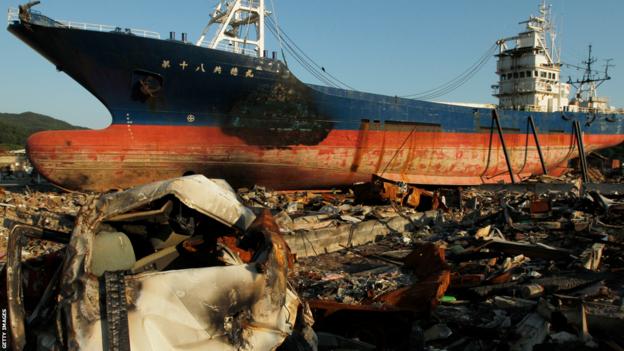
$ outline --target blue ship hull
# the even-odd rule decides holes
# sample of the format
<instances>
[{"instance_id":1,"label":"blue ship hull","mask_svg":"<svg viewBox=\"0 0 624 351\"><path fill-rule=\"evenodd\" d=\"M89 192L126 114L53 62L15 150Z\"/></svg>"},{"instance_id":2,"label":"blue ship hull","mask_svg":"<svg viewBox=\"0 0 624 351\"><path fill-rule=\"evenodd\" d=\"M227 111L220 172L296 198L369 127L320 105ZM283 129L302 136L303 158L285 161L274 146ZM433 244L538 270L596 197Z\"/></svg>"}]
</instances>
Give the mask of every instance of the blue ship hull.
<instances>
[{"instance_id":1,"label":"blue ship hull","mask_svg":"<svg viewBox=\"0 0 624 351\"><path fill-rule=\"evenodd\" d=\"M126 187L152 180L192 173L203 173L211 177L224 177L236 185L266 184L278 188L303 188L341 185L349 182L366 180L375 175L398 181L425 184L477 184L511 180L492 121L492 110L420 101L306 84L299 81L281 61L258 58L200 47L179 41L152 39L121 32L99 32L67 28L41 16L29 22L12 22L9 30L84 87L103 103L112 115L112 125L103 131L49 132L33 136L28 143L29 157L39 172L59 186L83 190L103 190ZM618 114L552 113L499 110L499 120L511 154L512 171L518 179L541 172L528 123L529 115L534 119L543 147L548 168L563 170L567 161L578 154L573 137L573 121L580 121L587 152L615 145L624 140L624 116Z\"/></svg>"}]
</instances>

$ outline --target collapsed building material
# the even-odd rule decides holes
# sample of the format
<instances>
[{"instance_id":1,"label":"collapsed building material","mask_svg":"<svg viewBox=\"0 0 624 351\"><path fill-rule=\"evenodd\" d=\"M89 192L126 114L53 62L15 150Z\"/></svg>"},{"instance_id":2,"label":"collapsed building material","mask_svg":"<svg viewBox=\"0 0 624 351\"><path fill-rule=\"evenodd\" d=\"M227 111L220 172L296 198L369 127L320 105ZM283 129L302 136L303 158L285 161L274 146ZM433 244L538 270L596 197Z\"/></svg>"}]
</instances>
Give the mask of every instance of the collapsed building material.
<instances>
[{"instance_id":1,"label":"collapsed building material","mask_svg":"<svg viewBox=\"0 0 624 351\"><path fill-rule=\"evenodd\" d=\"M511 350L516 351L532 351L536 345L542 343L548 335L549 323L536 313L531 313L524 318L518 325L515 332L521 338L512 345Z\"/></svg>"},{"instance_id":2,"label":"collapsed building material","mask_svg":"<svg viewBox=\"0 0 624 351\"><path fill-rule=\"evenodd\" d=\"M295 282L302 297L308 300L315 317L315 330L334 333L344 336L355 337L359 340L374 344L377 348L402 349L422 341L410 339L413 332L411 327L419 316L425 316L435 309L450 284L450 270L446 262L444 247L429 243L404 244L399 238L399 234L391 234L378 242L336 252L298 259Z\"/></svg>"},{"instance_id":3,"label":"collapsed building material","mask_svg":"<svg viewBox=\"0 0 624 351\"><path fill-rule=\"evenodd\" d=\"M437 218L438 212L433 211L425 213L417 213L412 215L400 216L398 215L388 220L370 220L357 223L340 224L335 227L326 228L315 230L302 231L290 236L286 236L285 239L293 253L300 257L306 257L338 251L348 247L361 245L379 240L391 233L404 233L413 231L420 227L429 224Z\"/></svg>"}]
</instances>

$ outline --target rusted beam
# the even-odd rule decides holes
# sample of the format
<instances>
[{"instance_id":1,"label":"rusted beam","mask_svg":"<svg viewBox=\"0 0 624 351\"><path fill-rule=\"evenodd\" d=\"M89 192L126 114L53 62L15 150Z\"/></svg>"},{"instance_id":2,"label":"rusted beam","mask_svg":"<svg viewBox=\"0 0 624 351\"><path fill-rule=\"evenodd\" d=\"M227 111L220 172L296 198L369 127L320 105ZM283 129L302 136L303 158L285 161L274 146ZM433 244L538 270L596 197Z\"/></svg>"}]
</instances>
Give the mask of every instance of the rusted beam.
<instances>
[{"instance_id":1,"label":"rusted beam","mask_svg":"<svg viewBox=\"0 0 624 351\"><path fill-rule=\"evenodd\" d=\"M500 124L500 122L498 114L496 109L492 109L492 117L496 124L499 136L503 150L509 174L511 179L511 183L514 184L516 183L514 177L513 171L509 154L506 145L502 128Z\"/></svg>"},{"instance_id":2,"label":"rusted beam","mask_svg":"<svg viewBox=\"0 0 624 351\"><path fill-rule=\"evenodd\" d=\"M35 232L39 234L42 232L39 228L27 225L20 224L13 227L9 235L7 247L7 261L6 280L8 303L8 308L10 329L12 345L13 350L23 350L26 344L25 315L25 310L23 302L22 280L21 259L22 247L29 232ZM41 235L33 235L36 237Z\"/></svg>"},{"instance_id":3,"label":"rusted beam","mask_svg":"<svg viewBox=\"0 0 624 351\"><path fill-rule=\"evenodd\" d=\"M573 123L573 127L576 139L579 152L579 158L581 167L583 182L585 183L589 183L587 163L582 134L580 124L577 119Z\"/></svg>"},{"instance_id":4,"label":"rusted beam","mask_svg":"<svg viewBox=\"0 0 624 351\"><path fill-rule=\"evenodd\" d=\"M544 174L548 174L548 173L543 155L537 132L537 130L532 115L528 116L528 121L532 131L536 145L542 169Z\"/></svg>"},{"instance_id":5,"label":"rusted beam","mask_svg":"<svg viewBox=\"0 0 624 351\"><path fill-rule=\"evenodd\" d=\"M26 344L26 328L25 330L26 314L24 304L23 288L22 283L22 248L25 243L27 238L50 241L64 244L68 242L68 238L66 234L48 230L35 226L24 224L14 224L9 235L7 246L6 281L9 319L12 346L13 350L23 350ZM32 320L38 313L41 307L42 300L38 304L28 320ZM50 294L51 282L46 289L41 299L44 300Z\"/></svg>"}]
</instances>

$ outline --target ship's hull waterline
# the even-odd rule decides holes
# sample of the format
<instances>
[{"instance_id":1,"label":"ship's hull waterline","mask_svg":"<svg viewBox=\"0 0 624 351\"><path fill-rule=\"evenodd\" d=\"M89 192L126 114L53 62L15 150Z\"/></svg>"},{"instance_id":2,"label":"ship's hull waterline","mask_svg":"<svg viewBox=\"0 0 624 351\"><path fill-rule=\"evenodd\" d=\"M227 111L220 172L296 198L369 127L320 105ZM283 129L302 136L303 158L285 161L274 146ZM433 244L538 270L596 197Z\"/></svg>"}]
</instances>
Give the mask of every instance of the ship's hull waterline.
<instances>
[{"instance_id":1,"label":"ship's hull waterline","mask_svg":"<svg viewBox=\"0 0 624 351\"><path fill-rule=\"evenodd\" d=\"M237 137L230 136L213 127L130 126L114 125L99 131L40 132L29 139L28 151L33 164L47 179L63 187L91 190L110 190L187 174L205 174L210 177L220 177L232 180L236 186L259 184L281 189L297 189L315 187L330 187L371 180L371 174L416 184L469 185L510 181L501 145L495 133L490 146L490 133L472 134L460 133L359 131L332 131L320 144L313 146L295 146L288 148L263 148L246 144ZM514 134L505 137L514 173L521 177L543 172L532 135ZM552 134L542 136L540 141L546 164L551 174L559 174L565 167L566 161L578 155L575 140L571 134ZM618 144L622 139L617 135L586 135L583 140L590 150Z\"/></svg>"},{"instance_id":2,"label":"ship's hull waterline","mask_svg":"<svg viewBox=\"0 0 624 351\"><path fill-rule=\"evenodd\" d=\"M99 32L13 22L8 29L86 88L106 106L112 115L112 125L101 131L54 131L37 133L28 140L27 153L38 172L55 184L68 189L102 191L127 187L151 181L194 173L225 179L237 186L260 184L279 189L329 187L370 180L372 175L417 184L452 185L471 185L511 181L496 126L492 122L492 110L427 102L303 84L279 61L218 51L175 41L145 38L118 32ZM498 111L505 141L510 155L512 170L518 179L542 172L535 141L527 123L530 115L535 121L547 169L555 174L562 171L568 160L578 155L572 125L575 120L581 122L586 153L624 142L624 117L616 114L546 113L515 111Z\"/></svg>"}]
</instances>

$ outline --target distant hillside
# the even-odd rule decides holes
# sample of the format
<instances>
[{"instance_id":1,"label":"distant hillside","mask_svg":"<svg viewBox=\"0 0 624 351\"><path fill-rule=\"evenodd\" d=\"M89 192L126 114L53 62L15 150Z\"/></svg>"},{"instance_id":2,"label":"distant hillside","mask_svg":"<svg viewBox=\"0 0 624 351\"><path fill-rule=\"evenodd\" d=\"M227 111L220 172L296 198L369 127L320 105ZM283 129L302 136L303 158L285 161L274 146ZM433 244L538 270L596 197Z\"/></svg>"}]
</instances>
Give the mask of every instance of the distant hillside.
<instances>
[{"instance_id":1,"label":"distant hillside","mask_svg":"<svg viewBox=\"0 0 624 351\"><path fill-rule=\"evenodd\" d=\"M31 112L25 112L20 114L0 113L0 149L17 149L24 148L27 138L32 134L39 131L47 130L86 129L74 126L68 123L51 117Z\"/></svg>"}]
</instances>

